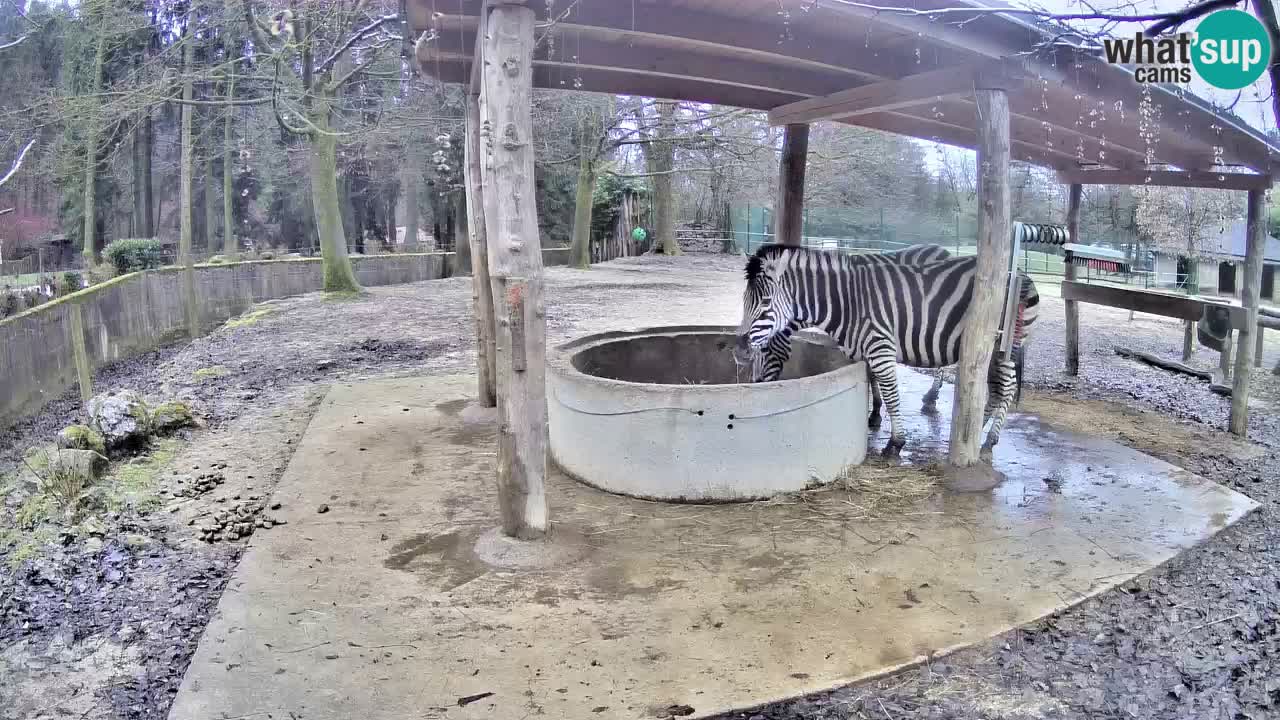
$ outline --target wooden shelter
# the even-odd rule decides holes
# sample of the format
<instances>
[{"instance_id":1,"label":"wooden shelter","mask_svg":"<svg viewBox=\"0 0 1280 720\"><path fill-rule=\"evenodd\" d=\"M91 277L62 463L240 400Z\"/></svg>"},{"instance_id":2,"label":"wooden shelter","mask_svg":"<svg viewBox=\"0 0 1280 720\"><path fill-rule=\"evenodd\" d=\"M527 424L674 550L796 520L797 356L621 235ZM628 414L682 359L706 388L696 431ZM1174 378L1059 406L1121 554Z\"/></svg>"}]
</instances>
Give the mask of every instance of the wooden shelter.
<instances>
[{"instance_id":1,"label":"wooden shelter","mask_svg":"<svg viewBox=\"0 0 1280 720\"><path fill-rule=\"evenodd\" d=\"M768 111L771 123L787 126L779 175L778 236L797 243L809 123L831 120L973 149L979 156L979 278L959 367L951 447L952 464L963 466L978 462L985 373L999 317L1010 246L1008 163L1016 159L1055 169L1072 188L1069 227L1076 230L1081 184L1152 184L1218 187L1250 191L1250 243L1242 300L1246 312L1256 319L1261 265L1263 191L1280 168L1280 149L1255 130L1187 93L1135 83L1132 73L1075 48L1071 36L966 0L899 0L889 12L841 0L434 0L408 0L421 69L441 81L468 85L468 197L479 188L484 201L470 205L473 257L489 260L476 265L477 310L481 337L481 399L490 396L483 383L495 381L501 426L499 477L507 533L532 536L545 528L544 472L545 406L542 372L545 344L532 166L530 89L573 89L719 104ZM1231 429L1243 432L1249 372L1236 372ZM1251 322L1240 328L1236 368L1247 368L1252 355ZM1076 304L1068 302L1068 325L1076 324Z\"/></svg>"}]
</instances>

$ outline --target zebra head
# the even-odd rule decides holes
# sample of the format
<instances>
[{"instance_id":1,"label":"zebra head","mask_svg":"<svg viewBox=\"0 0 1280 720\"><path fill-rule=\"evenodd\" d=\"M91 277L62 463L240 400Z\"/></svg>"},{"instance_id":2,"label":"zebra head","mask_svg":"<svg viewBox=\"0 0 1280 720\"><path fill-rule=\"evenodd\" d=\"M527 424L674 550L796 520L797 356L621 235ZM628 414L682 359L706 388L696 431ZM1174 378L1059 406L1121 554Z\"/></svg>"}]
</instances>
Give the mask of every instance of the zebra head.
<instances>
[{"instance_id":1,"label":"zebra head","mask_svg":"<svg viewBox=\"0 0 1280 720\"><path fill-rule=\"evenodd\" d=\"M736 340L735 357L744 363L756 360L773 339L788 329L795 317L795 305L784 280L790 249L775 245L761 247L748 261L746 268L746 286L743 298L743 315Z\"/></svg>"}]
</instances>

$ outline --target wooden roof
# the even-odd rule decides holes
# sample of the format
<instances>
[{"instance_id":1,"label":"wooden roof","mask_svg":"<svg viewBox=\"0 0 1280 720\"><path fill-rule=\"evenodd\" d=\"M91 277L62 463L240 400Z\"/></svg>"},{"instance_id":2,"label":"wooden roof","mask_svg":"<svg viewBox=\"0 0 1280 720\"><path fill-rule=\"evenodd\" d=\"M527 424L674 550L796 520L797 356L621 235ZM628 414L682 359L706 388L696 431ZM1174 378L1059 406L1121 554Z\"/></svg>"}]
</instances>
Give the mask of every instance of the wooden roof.
<instances>
[{"instance_id":1,"label":"wooden roof","mask_svg":"<svg viewBox=\"0 0 1280 720\"><path fill-rule=\"evenodd\" d=\"M822 117L821 103L792 104L860 87L848 94L872 111L833 120L968 148L975 147L975 106L972 99L973 72L1013 66L1022 74L1010 87L1012 157L1064 171L1101 167L1131 170L1166 164L1197 172L1228 165L1247 172L1280 174L1280 148L1236 117L1215 113L1207 102L1175 88L1149 87L1151 117L1140 112L1144 91L1128 71L1061 45L1046 48L1047 31L1017 17L989 14L938 19L872 11L831 0L557 0L549 7L541 0L529 4L538 13L540 42L535 55L534 87L572 89L703 102L770 111L774 122ZM410 25L415 33L434 30L434 39L419 44L418 58L424 72L446 82L469 82L481 0L409 0ZM971 0L897 0L896 5L921 9L977 5Z\"/></svg>"}]
</instances>

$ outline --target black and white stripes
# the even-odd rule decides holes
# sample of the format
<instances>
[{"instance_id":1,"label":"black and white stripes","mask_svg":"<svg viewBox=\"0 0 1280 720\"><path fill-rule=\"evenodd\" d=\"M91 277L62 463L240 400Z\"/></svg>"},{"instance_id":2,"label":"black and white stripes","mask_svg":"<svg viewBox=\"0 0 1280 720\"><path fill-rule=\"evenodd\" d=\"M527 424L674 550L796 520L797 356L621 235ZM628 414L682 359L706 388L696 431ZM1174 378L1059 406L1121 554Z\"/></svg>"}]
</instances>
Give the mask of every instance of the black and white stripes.
<instances>
[{"instance_id":1,"label":"black and white stripes","mask_svg":"<svg viewBox=\"0 0 1280 720\"><path fill-rule=\"evenodd\" d=\"M919 261L917 255L937 254L937 246L911 248L898 255L848 255L775 245L762 247L748 260L743 322L737 347L744 360L764 353L760 376L765 378L786 359L791 334L809 326L828 332L852 358L864 359L892 421L892 436L886 452L894 452L904 444L896 378L896 363L925 368L943 367L957 363L965 316L972 296L976 258L970 257ZM993 363L989 407L996 418L984 448L995 445L1015 390L1016 376L1013 360L1003 359ZM1023 277L1020 307L1022 331L1034 321L1039 296L1029 278ZM1021 334L1014 342L1015 353L1020 352ZM904 253L913 263L902 262Z\"/></svg>"}]
</instances>

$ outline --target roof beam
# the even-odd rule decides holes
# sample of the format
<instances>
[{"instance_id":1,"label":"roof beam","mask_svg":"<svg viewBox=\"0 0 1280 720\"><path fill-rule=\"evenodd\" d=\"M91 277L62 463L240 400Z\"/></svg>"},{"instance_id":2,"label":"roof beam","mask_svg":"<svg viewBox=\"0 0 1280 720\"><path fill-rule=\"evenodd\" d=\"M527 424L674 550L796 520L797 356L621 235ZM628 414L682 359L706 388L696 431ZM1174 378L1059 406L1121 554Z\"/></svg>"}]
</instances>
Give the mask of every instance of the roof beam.
<instances>
[{"instance_id":1,"label":"roof beam","mask_svg":"<svg viewBox=\"0 0 1280 720\"><path fill-rule=\"evenodd\" d=\"M941 121L928 119L895 111L887 111L853 117L842 121L848 124L879 130L900 135L907 135L918 139L946 144L967 149L976 149L976 134L973 129ZM1079 166L1072 156L1022 141L1011 140L1011 154L1013 159L1060 170L1072 169Z\"/></svg>"},{"instance_id":2,"label":"roof beam","mask_svg":"<svg viewBox=\"0 0 1280 720\"><path fill-rule=\"evenodd\" d=\"M1067 170L1058 173L1058 179L1062 184L1101 185L1145 185L1233 190L1264 190L1271 187L1273 181L1270 175L1238 173L1220 173L1199 171L1133 170L1103 170Z\"/></svg>"},{"instance_id":3,"label":"roof beam","mask_svg":"<svg viewBox=\"0 0 1280 720\"><path fill-rule=\"evenodd\" d=\"M814 122L898 109L949 98L972 96L977 81L987 73L982 68L963 67L937 70L861 86L819 97L806 99L775 108L769 112L770 125Z\"/></svg>"}]
</instances>

